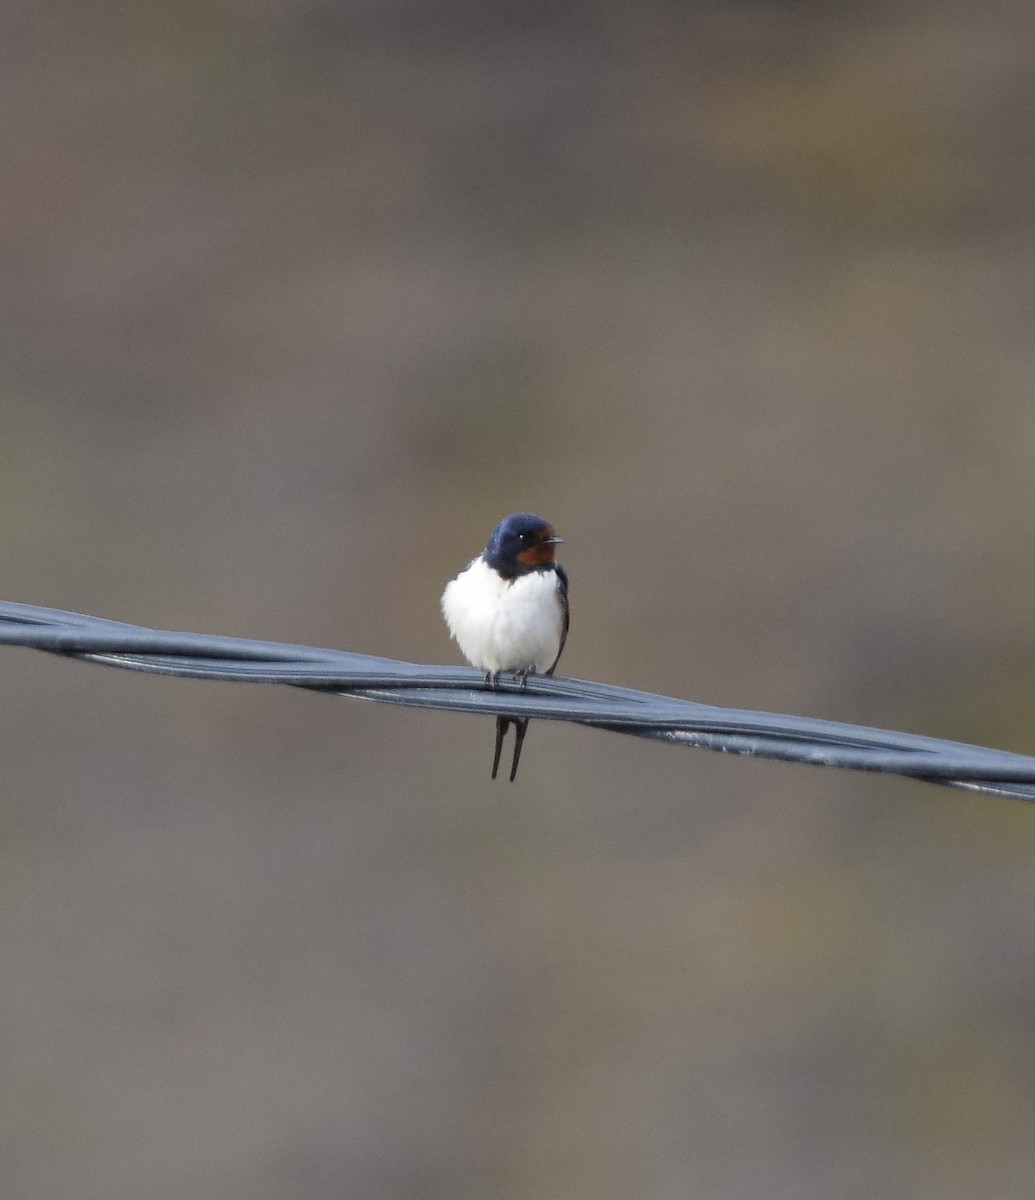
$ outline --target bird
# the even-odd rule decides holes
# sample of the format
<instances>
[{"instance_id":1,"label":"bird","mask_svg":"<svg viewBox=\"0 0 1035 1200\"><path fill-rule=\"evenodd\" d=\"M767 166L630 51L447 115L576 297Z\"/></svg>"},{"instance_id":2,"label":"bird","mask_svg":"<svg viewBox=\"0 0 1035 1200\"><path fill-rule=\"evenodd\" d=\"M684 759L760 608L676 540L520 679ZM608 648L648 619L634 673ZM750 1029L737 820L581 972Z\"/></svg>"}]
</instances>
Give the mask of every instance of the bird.
<instances>
[{"instance_id":1,"label":"bird","mask_svg":"<svg viewBox=\"0 0 1035 1200\"><path fill-rule=\"evenodd\" d=\"M569 629L568 576L555 559L556 546L563 541L549 522L532 513L516 512L504 517L493 530L483 551L445 587L440 604L449 632L470 664L485 673L487 683L497 684L502 672L513 672L524 683L531 673L553 674L563 650ZM510 781L515 779L529 718L497 716L492 778L496 779L505 734L512 723L516 729Z\"/></svg>"}]
</instances>

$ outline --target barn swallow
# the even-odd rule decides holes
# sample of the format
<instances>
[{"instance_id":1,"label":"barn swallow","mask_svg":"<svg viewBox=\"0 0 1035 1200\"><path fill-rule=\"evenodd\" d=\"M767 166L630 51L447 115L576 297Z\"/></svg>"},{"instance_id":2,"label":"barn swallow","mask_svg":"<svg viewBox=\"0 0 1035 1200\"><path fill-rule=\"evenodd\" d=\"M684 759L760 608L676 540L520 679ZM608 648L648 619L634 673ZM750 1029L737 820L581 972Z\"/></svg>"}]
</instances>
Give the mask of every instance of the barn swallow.
<instances>
[{"instance_id":1,"label":"barn swallow","mask_svg":"<svg viewBox=\"0 0 1035 1200\"><path fill-rule=\"evenodd\" d=\"M547 521L530 513L513 513L503 519L492 532L485 549L445 589L440 603L450 633L471 665L485 673L487 682L497 682L502 672L514 672L523 682L530 673L552 674L562 653L569 627L568 578L563 568L555 562L555 547L563 541ZM510 781L514 781L528 724L528 718L497 716L492 779L496 778L505 733L512 722L516 730Z\"/></svg>"}]
</instances>

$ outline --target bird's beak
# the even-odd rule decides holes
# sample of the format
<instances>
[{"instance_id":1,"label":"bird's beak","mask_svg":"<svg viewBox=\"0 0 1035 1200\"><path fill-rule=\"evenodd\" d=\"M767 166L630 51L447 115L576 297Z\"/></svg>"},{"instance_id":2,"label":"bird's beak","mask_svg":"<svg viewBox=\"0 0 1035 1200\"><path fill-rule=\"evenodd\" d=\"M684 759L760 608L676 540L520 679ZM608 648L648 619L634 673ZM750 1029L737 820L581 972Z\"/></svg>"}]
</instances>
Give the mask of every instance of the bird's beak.
<instances>
[{"instance_id":1,"label":"bird's beak","mask_svg":"<svg viewBox=\"0 0 1035 1200\"><path fill-rule=\"evenodd\" d=\"M554 536L543 540L540 544L543 545L554 545L563 543L564 539L558 536Z\"/></svg>"}]
</instances>

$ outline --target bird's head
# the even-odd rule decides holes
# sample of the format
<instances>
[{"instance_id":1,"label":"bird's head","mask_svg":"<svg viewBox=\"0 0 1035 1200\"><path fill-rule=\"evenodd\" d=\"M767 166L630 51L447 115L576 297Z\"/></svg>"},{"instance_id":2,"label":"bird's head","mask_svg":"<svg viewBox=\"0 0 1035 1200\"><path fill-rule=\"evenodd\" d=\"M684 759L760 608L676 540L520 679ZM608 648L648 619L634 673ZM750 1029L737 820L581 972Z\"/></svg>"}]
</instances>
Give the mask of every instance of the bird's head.
<instances>
[{"instance_id":1,"label":"bird's head","mask_svg":"<svg viewBox=\"0 0 1035 1200\"><path fill-rule=\"evenodd\" d=\"M564 540L557 536L552 525L540 517L529 513L515 513L507 516L497 525L490 536L484 555L485 562L505 578L513 578L552 566L555 560L555 547Z\"/></svg>"}]
</instances>

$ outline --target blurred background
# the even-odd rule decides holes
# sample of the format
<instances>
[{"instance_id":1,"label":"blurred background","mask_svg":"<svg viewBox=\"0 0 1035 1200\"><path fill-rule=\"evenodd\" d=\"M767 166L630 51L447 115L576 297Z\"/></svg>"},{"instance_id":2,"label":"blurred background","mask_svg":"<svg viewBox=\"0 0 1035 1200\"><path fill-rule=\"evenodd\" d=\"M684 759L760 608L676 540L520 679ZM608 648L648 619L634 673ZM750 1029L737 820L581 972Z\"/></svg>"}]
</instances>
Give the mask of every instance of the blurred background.
<instances>
[{"instance_id":1,"label":"blurred background","mask_svg":"<svg viewBox=\"0 0 1035 1200\"><path fill-rule=\"evenodd\" d=\"M36 3L1 15L0 542L7 598L163 627L329 645L413 660L457 662L437 609L440 591L508 510L540 511L564 535L574 621L564 672L697 699L906 729L1035 753L1035 179L1032 172L1035 31L1028 0L983 7L949 2L505 3L299 0ZM1035 814L1029 806L870 777L726 758L561 725L533 724L517 784L490 783L491 720L399 710L278 689L157 679L4 650L0 855L0 1192L40 1200L208 1197L643 1200L1006 1200L1030 1196L1035 1160Z\"/></svg>"}]
</instances>

